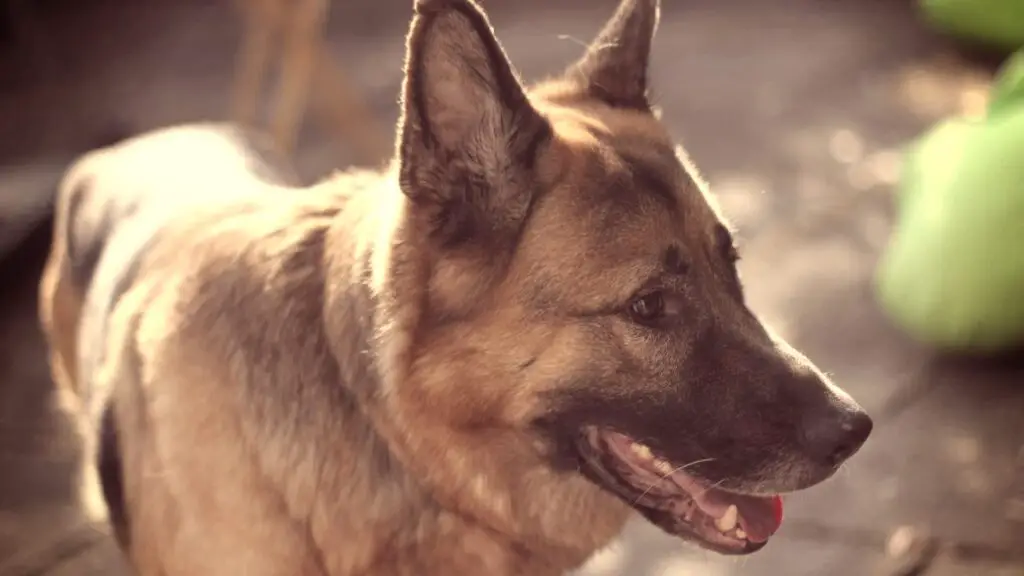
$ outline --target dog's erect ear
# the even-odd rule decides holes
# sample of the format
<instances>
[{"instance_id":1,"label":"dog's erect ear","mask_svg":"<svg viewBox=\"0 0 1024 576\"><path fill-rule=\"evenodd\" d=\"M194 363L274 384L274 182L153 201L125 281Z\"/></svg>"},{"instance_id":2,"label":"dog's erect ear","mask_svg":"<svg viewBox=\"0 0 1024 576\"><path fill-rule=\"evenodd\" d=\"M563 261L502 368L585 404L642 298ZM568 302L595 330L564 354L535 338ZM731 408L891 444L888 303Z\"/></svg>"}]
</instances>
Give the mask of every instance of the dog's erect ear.
<instances>
[{"instance_id":1,"label":"dog's erect ear","mask_svg":"<svg viewBox=\"0 0 1024 576\"><path fill-rule=\"evenodd\" d=\"M583 58L569 69L568 74L591 96L617 107L649 110L647 78L651 49L659 18L659 0L622 0L616 12L588 48Z\"/></svg>"},{"instance_id":2,"label":"dog's erect ear","mask_svg":"<svg viewBox=\"0 0 1024 576\"><path fill-rule=\"evenodd\" d=\"M481 9L472 0L418 0L408 40L399 142L400 179L403 191L418 209L428 210L435 230L447 242L516 232L528 209L532 194L529 175L538 147L551 134L548 122L534 109Z\"/></svg>"}]
</instances>

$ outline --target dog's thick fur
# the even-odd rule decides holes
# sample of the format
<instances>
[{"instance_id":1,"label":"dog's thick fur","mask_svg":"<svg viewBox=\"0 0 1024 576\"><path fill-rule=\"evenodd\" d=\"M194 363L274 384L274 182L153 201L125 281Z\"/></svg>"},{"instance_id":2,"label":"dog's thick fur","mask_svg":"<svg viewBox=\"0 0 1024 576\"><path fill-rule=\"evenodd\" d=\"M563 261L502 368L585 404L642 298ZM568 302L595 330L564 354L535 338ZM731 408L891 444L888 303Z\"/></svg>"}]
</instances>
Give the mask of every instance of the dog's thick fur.
<instances>
[{"instance_id":1,"label":"dog's thick fur","mask_svg":"<svg viewBox=\"0 0 1024 576\"><path fill-rule=\"evenodd\" d=\"M679 157L647 100L647 62L657 18L657 0L626 0L581 61L528 93L522 88L481 11L471 0L419 0L410 32L396 160L385 173L342 173L308 189L293 188L245 145L245 136L223 125L192 125L157 131L87 155L69 170L60 191L52 251L41 286L41 317L51 345L54 377L82 397L96 440L97 464L118 538L141 575L150 576L236 575L555 575L577 566L616 537L630 513L630 495L586 472L578 444L582 430L602 425L641 439L674 463L705 459L693 474L739 493L774 494L803 488L829 476L866 438L871 421L804 358L770 335L743 303L731 238L686 161ZM669 531L688 536L656 512L640 510Z\"/></svg>"}]
</instances>

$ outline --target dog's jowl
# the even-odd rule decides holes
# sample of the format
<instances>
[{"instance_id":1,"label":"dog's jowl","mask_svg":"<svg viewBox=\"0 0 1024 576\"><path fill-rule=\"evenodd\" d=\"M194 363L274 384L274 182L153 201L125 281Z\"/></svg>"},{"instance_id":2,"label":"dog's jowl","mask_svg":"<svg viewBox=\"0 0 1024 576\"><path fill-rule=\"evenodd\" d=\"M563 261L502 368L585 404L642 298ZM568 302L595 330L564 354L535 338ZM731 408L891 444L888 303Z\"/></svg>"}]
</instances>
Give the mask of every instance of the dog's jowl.
<instances>
[{"instance_id":1,"label":"dog's jowl","mask_svg":"<svg viewBox=\"0 0 1024 576\"><path fill-rule=\"evenodd\" d=\"M237 130L221 125L187 125L158 130L91 153L70 168L60 192L51 257L42 284L42 318L51 346L54 377L82 399L83 417L105 439L97 445L120 543L142 576L249 575L556 575L575 567L615 538L633 510L679 538L722 553L743 554L763 548L783 520L780 496L829 478L868 438L872 420L810 362L765 328L744 302L732 236L689 164L675 148L648 99L648 60L658 17L657 0L625 0L580 60L555 77L527 89L512 68L480 7L470 0L417 1L408 40L395 161L379 172L342 173L310 188L291 187Z\"/></svg>"}]
</instances>

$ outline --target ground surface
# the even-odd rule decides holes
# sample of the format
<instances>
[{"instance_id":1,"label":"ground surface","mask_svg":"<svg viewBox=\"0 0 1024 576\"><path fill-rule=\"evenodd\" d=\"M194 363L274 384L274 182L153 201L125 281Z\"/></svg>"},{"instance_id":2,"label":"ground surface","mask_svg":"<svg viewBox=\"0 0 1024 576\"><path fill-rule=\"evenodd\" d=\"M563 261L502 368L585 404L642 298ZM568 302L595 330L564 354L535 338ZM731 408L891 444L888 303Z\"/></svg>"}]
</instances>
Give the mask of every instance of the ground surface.
<instances>
[{"instance_id":1,"label":"ground surface","mask_svg":"<svg viewBox=\"0 0 1024 576\"><path fill-rule=\"evenodd\" d=\"M885 555L886 538L901 525L927 529L941 545L928 576L1019 576L1024 574L1024 519L1013 499L1024 495L1018 480L1024 465L1024 393L1021 364L984 365L937 361L886 324L871 300L869 276L890 224L891 185L898 172L900 146L941 115L978 108L988 73L978 65L963 64L915 21L909 3L889 0L763 2L759 0L667 0L652 73L665 119L688 146L739 227L744 244L743 273L753 305L873 412L877 433L835 480L789 499L789 521L768 549L739 562L691 550L637 522L621 542L582 571L585 575L846 576L899 573ZM65 14L25 22L19 47L5 47L0 64L0 170L0 212L41 213L57 167L116 120L141 129L173 122L223 117L237 28L229 2L191 0L123 2L68 2ZM34 287L45 231L3 268L0 304L0 576L118 574L117 557L102 529L87 522L74 503L71 475L78 452L69 424L56 411L34 315ZM573 56L614 4L614 0L492 2L493 21L509 52L528 79L549 73ZM340 1L331 25L335 51L387 122L393 119L407 0ZM311 177L343 163L346 155L313 129L306 132L300 166ZM13 236L13 221L0 219L0 236Z\"/></svg>"}]
</instances>

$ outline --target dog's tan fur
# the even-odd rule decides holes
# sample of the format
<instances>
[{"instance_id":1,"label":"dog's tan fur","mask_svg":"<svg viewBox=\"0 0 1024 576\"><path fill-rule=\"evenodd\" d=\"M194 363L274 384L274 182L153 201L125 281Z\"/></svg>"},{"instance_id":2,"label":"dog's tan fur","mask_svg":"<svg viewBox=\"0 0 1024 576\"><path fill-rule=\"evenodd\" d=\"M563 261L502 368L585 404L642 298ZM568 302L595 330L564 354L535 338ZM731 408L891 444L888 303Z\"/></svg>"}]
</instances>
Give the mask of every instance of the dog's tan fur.
<instances>
[{"instance_id":1,"label":"dog's tan fur","mask_svg":"<svg viewBox=\"0 0 1024 576\"><path fill-rule=\"evenodd\" d=\"M649 273L661 266L661 245L667 237L710 254L721 249L720 218L679 158L665 129L646 107L646 58L658 11L656 0L626 0L586 57L566 74L522 95L476 4L466 0L422 0L411 31L397 163L384 173L345 173L303 191L252 176L251 160L208 126L172 128L87 155L70 170L59 196L53 247L41 287L41 317L52 348L54 378L80 394L94 423L109 409L118 434L119 477L124 486L121 541L141 575L556 575L579 565L618 534L630 512L626 504L573 469L553 465L553 443L534 424L557 412L560 394L587 391L624 402L633 394L661 394L649 383L669 376L665 362L687 351L667 348L602 311L627 303ZM769 468L728 480L779 492L806 485L794 452L783 446ZM669 197L621 191L640 171L670 187ZM728 322L725 299L702 305L716 323ZM719 271L715 258L697 250L693 266ZM488 195L472 196L478 181L486 180Z\"/></svg>"}]
</instances>

